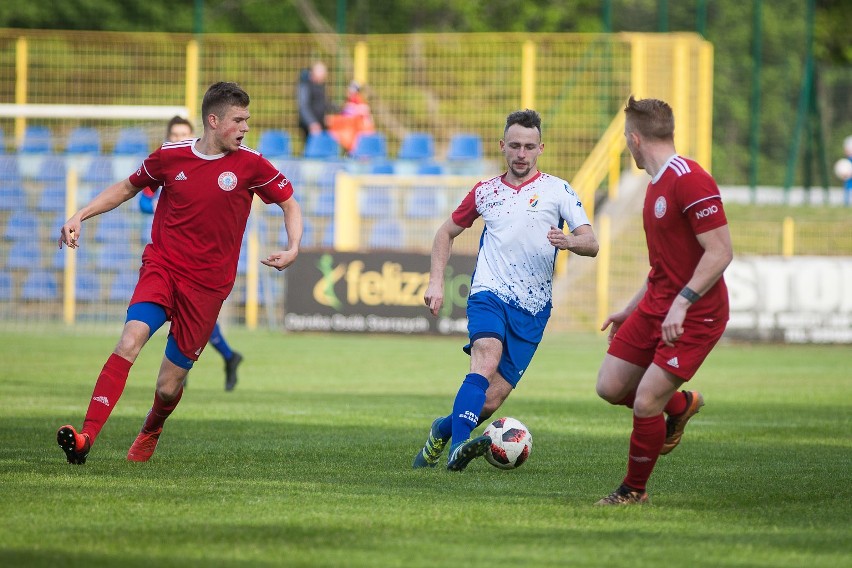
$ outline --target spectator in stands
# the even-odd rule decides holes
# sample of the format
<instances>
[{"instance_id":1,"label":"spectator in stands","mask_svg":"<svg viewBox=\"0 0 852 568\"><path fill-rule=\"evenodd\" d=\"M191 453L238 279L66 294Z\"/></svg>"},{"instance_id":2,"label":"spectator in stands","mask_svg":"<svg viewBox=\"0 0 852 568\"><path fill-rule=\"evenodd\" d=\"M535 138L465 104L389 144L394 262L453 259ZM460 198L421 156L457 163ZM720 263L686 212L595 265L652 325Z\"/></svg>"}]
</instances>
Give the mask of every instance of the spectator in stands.
<instances>
[{"instance_id":1,"label":"spectator in stands","mask_svg":"<svg viewBox=\"0 0 852 568\"><path fill-rule=\"evenodd\" d=\"M331 134L348 153L354 149L355 142L359 134L366 133L371 133L375 131L370 107L363 95L361 85L353 80L349 85L347 92L347 98L341 108L339 115L332 115L328 117L328 127Z\"/></svg>"},{"instance_id":2,"label":"spectator in stands","mask_svg":"<svg viewBox=\"0 0 852 568\"><path fill-rule=\"evenodd\" d=\"M209 342L224 359L225 369L225 391L233 391L238 379L237 369L243 360L243 356L239 352L232 350L222 333L218 320L212 332ZM168 123L166 133L166 142L177 142L193 138L194 130L191 122L183 117L175 116ZM140 195L139 205L142 213L153 214L156 208L157 199L161 188L149 188L144 189Z\"/></svg>"},{"instance_id":3,"label":"spectator in stands","mask_svg":"<svg viewBox=\"0 0 852 568\"><path fill-rule=\"evenodd\" d=\"M185 378L205 348L222 306L234 287L241 244L254 196L281 208L287 232L287 245L261 259L262 264L280 271L293 264L298 257L303 227L301 209L294 197L292 183L262 155L241 145L248 130L250 96L236 83L218 82L209 87L202 100L203 135L199 138L161 145L127 178L109 186L65 222L60 231L59 247L79 248L83 221L113 209L134 198L144 188L159 184L164 186L154 219L152 242L145 247L138 281L129 304L121 337L98 375L80 433L70 423L57 430L57 442L70 464L85 464L91 448L125 389L130 370L152 335L170 320L166 346L157 377L153 405L127 455L128 461L145 462L153 456L165 422L181 400Z\"/></svg>"},{"instance_id":4,"label":"spectator in stands","mask_svg":"<svg viewBox=\"0 0 852 568\"><path fill-rule=\"evenodd\" d=\"M305 141L310 134L316 134L326 130L326 116L336 112L326 93L327 69L324 63L318 61L313 63L311 67L302 71L297 89L297 100L299 120L299 126L303 133Z\"/></svg>"}]
</instances>

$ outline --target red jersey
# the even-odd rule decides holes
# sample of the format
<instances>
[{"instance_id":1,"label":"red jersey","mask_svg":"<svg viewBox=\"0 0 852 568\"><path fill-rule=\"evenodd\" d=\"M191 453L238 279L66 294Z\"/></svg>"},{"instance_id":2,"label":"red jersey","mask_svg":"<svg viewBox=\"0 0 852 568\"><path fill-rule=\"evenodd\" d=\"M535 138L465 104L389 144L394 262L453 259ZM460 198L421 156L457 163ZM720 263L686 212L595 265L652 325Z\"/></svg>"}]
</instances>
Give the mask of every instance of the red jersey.
<instances>
[{"instance_id":1,"label":"red jersey","mask_svg":"<svg viewBox=\"0 0 852 568\"><path fill-rule=\"evenodd\" d=\"M266 203L279 203L289 199L294 194L289 180L256 151L241 145L238 151L212 156L203 155L194 149L195 139L165 144L150 155L128 180L136 187L163 187L154 217L150 244L146 246L142 258L167 267L179 276L223 299L230 293L235 280L241 243L255 193Z\"/></svg>"},{"instance_id":2,"label":"red jersey","mask_svg":"<svg viewBox=\"0 0 852 568\"><path fill-rule=\"evenodd\" d=\"M638 308L647 313L665 316L675 297L691 278L704 250L695 236L727 224L718 187L712 177L694 161L676 155L669 159L657 176L648 184L643 209L643 221L649 254L650 270L647 290ZM687 312L687 319L695 319L728 321L728 294L724 279L720 278Z\"/></svg>"}]
</instances>

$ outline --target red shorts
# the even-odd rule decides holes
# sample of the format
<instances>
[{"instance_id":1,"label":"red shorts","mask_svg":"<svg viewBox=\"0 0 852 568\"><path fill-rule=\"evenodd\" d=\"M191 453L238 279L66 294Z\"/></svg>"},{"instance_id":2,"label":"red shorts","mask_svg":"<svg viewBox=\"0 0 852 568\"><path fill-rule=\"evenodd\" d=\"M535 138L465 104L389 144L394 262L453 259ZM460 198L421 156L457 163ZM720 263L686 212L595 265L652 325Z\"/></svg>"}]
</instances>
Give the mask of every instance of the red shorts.
<instances>
[{"instance_id":1,"label":"red shorts","mask_svg":"<svg viewBox=\"0 0 852 568\"><path fill-rule=\"evenodd\" d=\"M192 360L197 361L203 349L209 340L224 301L208 291L196 287L182 280L163 266L146 260L140 270L140 276L129 305L142 302L150 302L160 305L165 309L167 317L171 322L170 333L174 338L181 353Z\"/></svg>"},{"instance_id":2,"label":"red shorts","mask_svg":"<svg viewBox=\"0 0 852 568\"><path fill-rule=\"evenodd\" d=\"M671 348L662 341L661 330L664 317L650 316L636 309L619 328L614 336L607 352L615 357L644 368L653 363L673 374L684 381L690 381L724 332L726 325L724 321L705 322L687 319L684 323L684 333Z\"/></svg>"}]
</instances>

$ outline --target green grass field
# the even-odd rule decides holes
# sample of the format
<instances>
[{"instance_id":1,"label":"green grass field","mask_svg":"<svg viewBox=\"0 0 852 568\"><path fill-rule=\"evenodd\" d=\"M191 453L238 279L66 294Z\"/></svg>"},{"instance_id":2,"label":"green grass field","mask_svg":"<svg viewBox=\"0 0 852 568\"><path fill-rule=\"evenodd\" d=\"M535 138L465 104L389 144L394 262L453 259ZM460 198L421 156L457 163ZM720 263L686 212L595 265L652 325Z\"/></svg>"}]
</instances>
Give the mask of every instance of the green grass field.
<instances>
[{"instance_id":1,"label":"green grass field","mask_svg":"<svg viewBox=\"0 0 852 568\"><path fill-rule=\"evenodd\" d=\"M55 440L55 428L67 422L80 426L95 379L119 332L74 332L58 329L0 332L0 508L0 566L582 566L835 567L852 565L852 352L848 346L776 346L720 344L693 382L708 403L688 427L680 448L660 459L650 485L651 507L597 508L592 503L615 488L623 477L631 422L629 412L598 400L593 385L606 342L601 337L564 335L547 336L520 387L499 412L523 420L536 441L529 462L514 472L501 472L479 459L461 474L409 469L434 416L447 413L467 365L461 339L231 332L229 341L246 355L236 391L224 393L221 360L210 347L191 373L188 391L167 425L153 460L140 465L124 459L149 407L164 340L156 336L133 368L127 389L84 466L68 466Z\"/></svg>"}]
</instances>

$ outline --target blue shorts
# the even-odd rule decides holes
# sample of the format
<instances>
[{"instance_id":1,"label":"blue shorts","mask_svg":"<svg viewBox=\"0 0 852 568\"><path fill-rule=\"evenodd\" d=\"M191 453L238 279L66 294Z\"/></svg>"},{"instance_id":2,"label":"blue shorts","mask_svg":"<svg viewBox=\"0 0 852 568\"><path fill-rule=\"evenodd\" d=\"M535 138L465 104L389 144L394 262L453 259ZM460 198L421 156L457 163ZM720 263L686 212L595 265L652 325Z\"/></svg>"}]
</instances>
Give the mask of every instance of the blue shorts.
<instances>
[{"instance_id":1,"label":"blue shorts","mask_svg":"<svg viewBox=\"0 0 852 568\"><path fill-rule=\"evenodd\" d=\"M480 338L491 337L499 339L503 344L502 356L497 371L515 388L530 363L541 340L550 315L550 309L543 310L540 314L534 315L506 303L491 292L483 291L469 297L467 306L468 328L470 343L463 348L469 355L472 343Z\"/></svg>"}]
</instances>

